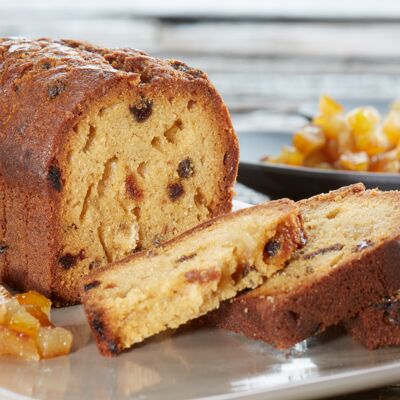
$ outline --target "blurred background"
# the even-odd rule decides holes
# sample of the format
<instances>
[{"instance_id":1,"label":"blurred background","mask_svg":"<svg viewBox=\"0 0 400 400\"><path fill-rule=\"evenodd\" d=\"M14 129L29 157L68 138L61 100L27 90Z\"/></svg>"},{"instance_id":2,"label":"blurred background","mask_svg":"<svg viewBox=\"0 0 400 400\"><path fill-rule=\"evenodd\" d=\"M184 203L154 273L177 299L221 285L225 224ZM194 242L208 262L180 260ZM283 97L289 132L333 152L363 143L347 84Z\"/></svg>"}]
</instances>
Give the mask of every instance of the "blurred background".
<instances>
[{"instance_id":1,"label":"blurred background","mask_svg":"<svg viewBox=\"0 0 400 400\"><path fill-rule=\"evenodd\" d=\"M228 104L238 132L261 130L277 130L292 131L303 124L304 120L291 113L297 110L313 113L320 93L327 93L348 105L373 104L383 111L400 91L400 2L395 0L340 0L332 1L310 0L204 0L200 1L156 0L139 1L119 0L60 0L56 1L22 0L0 0L0 35L83 39L101 45L114 47L127 46L144 49L156 56L181 59L191 65L205 70Z\"/></svg>"}]
</instances>

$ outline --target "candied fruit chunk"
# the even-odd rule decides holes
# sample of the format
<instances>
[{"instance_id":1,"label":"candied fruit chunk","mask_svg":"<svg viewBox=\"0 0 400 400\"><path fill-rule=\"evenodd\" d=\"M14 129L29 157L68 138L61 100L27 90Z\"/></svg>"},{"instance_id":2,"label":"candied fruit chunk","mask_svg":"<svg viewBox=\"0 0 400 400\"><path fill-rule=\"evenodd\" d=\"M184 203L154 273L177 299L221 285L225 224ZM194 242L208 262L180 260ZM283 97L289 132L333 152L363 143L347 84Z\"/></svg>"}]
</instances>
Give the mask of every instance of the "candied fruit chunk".
<instances>
[{"instance_id":1,"label":"candied fruit chunk","mask_svg":"<svg viewBox=\"0 0 400 400\"><path fill-rule=\"evenodd\" d=\"M381 130L377 129L375 131L362 133L355 135L355 143L356 149L360 151L365 151L369 155L373 155L384 152L390 148L390 144L386 136L382 132Z\"/></svg>"},{"instance_id":2,"label":"candied fruit chunk","mask_svg":"<svg viewBox=\"0 0 400 400\"><path fill-rule=\"evenodd\" d=\"M356 149L359 151L367 152L368 155L372 155L386 151L390 145L389 141L385 135L382 132L379 125L380 121L380 116L377 110L372 107L359 107L348 114L347 119L353 135Z\"/></svg>"},{"instance_id":3,"label":"candied fruit chunk","mask_svg":"<svg viewBox=\"0 0 400 400\"><path fill-rule=\"evenodd\" d=\"M325 142L325 138L323 133L320 127L313 125L309 124L304 127L300 130L295 133L293 137L293 145L298 151L306 156L320 149L324 146Z\"/></svg>"},{"instance_id":4,"label":"candied fruit chunk","mask_svg":"<svg viewBox=\"0 0 400 400\"><path fill-rule=\"evenodd\" d=\"M285 146L282 150L280 155L276 158L268 159L268 161L290 165L297 166L301 166L303 163L304 159L304 155L301 153L295 148L291 146Z\"/></svg>"},{"instance_id":5,"label":"candied fruit chunk","mask_svg":"<svg viewBox=\"0 0 400 400\"><path fill-rule=\"evenodd\" d=\"M328 163L327 156L325 152L321 149L321 150L316 151L311 154L304 159L304 165L308 167L317 167L317 165L325 164Z\"/></svg>"},{"instance_id":6,"label":"candied fruit chunk","mask_svg":"<svg viewBox=\"0 0 400 400\"><path fill-rule=\"evenodd\" d=\"M52 328L46 327L41 327L37 336L36 342L38 346L39 352L42 358L49 358L62 355L68 354L70 351L72 343L72 334L67 330L63 328L59 327Z\"/></svg>"},{"instance_id":7,"label":"candied fruit chunk","mask_svg":"<svg viewBox=\"0 0 400 400\"><path fill-rule=\"evenodd\" d=\"M48 316L49 316L51 307L51 301L41 294L35 291L28 291L28 292L16 295L17 301L18 299L19 304L23 305L28 304L35 305L41 308L44 313Z\"/></svg>"},{"instance_id":8,"label":"candied fruit chunk","mask_svg":"<svg viewBox=\"0 0 400 400\"><path fill-rule=\"evenodd\" d=\"M344 108L332 98L325 95L321 95L319 102L319 114L313 118L313 124L321 127L324 134L327 139L334 139L344 130L348 130L346 122L343 117Z\"/></svg>"},{"instance_id":9,"label":"candied fruit chunk","mask_svg":"<svg viewBox=\"0 0 400 400\"><path fill-rule=\"evenodd\" d=\"M383 125L383 131L386 136L392 145L396 145L400 143L400 109L391 109L384 120Z\"/></svg>"},{"instance_id":10,"label":"candied fruit chunk","mask_svg":"<svg viewBox=\"0 0 400 400\"><path fill-rule=\"evenodd\" d=\"M27 312L38 320L41 326L45 327L52 326L52 325L47 314L45 314L39 306L31 304L25 304L27 305L23 305L23 306Z\"/></svg>"},{"instance_id":11,"label":"candied fruit chunk","mask_svg":"<svg viewBox=\"0 0 400 400\"><path fill-rule=\"evenodd\" d=\"M0 286L0 304L7 301L12 298L11 294L2 286Z\"/></svg>"},{"instance_id":12,"label":"candied fruit chunk","mask_svg":"<svg viewBox=\"0 0 400 400\"><path fill-rule=\"evenodd\" d=\"M51 302L39 293L33 291L25 293L13 297L0 285L0 355L5 354L14 355L26 360L37 360L41 358L48 358L69 353L72 342L72 333L63 328L57 327L53 327L49 318L50 314Z\"/></svg>"},{"instance_id":13,"label":"candied fruit chunk","mask_svg":"<svg viewBox=\"0 0 400 400\"><path fill-rule=\"evenodd\" d=\"M338 140L328 139L324 148L324 153L325 151L326 158L329 163L333 163L338 160L338 159L340 155L339 148Z\"/></svg>"},{"instance_id":14,"label":"candied fruit chunk","mask_svg":"<svg viewBox=\"0 0 400 400\"><path fill-rule=\"evenodd\" d=\"M354 135L363 134L371 132L375 130L377 126L380 122L380 114L375 108L371 107L359 107L348 113L347 118L348 123Z\"/></svg>"},{"instance_id":15,"label":"candied fruit chunk","mask_svg":"<svg viewBox=\"0 0 400 400\"><path fill-rule=\"evenodd\" d=\"M344 131L348 130L348 126L342 115L338 115L330 116L321 115L313 118L313 123L321 128L324 134L327 139L335 139Z\"/></svg>"},{"instance_id":16,"label":"candied fruit chunk","mask_svg":"<svg viewBox=\"0 0 400 400\"><path fill-rule=\"evenodd\" d=\"M342 169L353 171L367 171L369 166L369 159L368 154L364 152L352 153L348 152L341 155L339 159L339 164Z\"/></svg>"},{"instance_id":17,"label":"candied fruit chunk","mask_svg":"<svg viewBox=\"0 0 400 400\"><path fill-rule=\"evenodd\" d=\"M399 153L397 149L395 149L390 151L373 156L371 160L370 171L376 172L396 173L400 171L400 166Z\"/></svg>"},{"instance_id":18,"label":"candied fruit chunk","mask_svg":"<svg viewBox=\"0 0 400 400\"><path fill-rule=\"evenodd\" d=\"M0 355L14 355L28 361L37 361L40 357L33 338L17 332L0 325Z\"/></svg>"},{"instance_id":19,"label":"candied fruit chunk","mask_svg":"<svg viewBox=\"0 0 400 400\"><path fill-rule=\"evenodd\" d=\"M8 323L8 327L11 329L29 336L35 336L40 328L40 324L38 320L22 307L21 307L12 315Z\"/></svg>"},{"instance_id":20,"label":"candied fruit chunk","mask_svg":"<svg viewBox=\"0 0 400 400\"><path fill-rule=\"evenodd\" d=\"M354 152L355 148L354 138L350 131L345 131L341 132L337 139L337 144L338 148L339 156L344 153L350 152Z\"/></svg>"},{"instance_id":21,"label":"candied fruit chunk","mask_svg":"<svg viewBox=\"0 0 400 400\"><path fill-rule=\"evenodd\" d=\"M331 97L326 95L322 95L320 98L319 103L319 109L321 114L325 116L333 116L337 114L340 114L344 112L344 109L342 105L337 102L332 98Z\"/></svg>"},{"instance_id":22,"label":"candied fruit chunk","mask_svg":"<svg viewBox=\"0 0 400 400\"><path fill-rule=\"evenodd\" d=\"M0 325L4 325L6 324L7 310L6 304L2 303L0 303Z\"/></svg>"}]
</instances>

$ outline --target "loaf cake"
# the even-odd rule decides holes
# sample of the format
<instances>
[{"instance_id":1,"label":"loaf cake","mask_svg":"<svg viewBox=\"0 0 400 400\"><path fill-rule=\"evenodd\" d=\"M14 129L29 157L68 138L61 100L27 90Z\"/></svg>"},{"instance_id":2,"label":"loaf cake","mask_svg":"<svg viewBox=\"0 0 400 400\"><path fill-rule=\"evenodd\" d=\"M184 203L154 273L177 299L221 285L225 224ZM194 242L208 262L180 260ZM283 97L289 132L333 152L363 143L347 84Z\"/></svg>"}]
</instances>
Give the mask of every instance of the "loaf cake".
<instances>
[{"instance_id":1,"label":"loaf cake","mask_svg":"<svg viewBox=\"0 0 400 400\"><path fill-rule=\"evenodd\" d=\"M238 146L226 106L204 73L175 60L158 60L141 51L129 49L110 50L75 41L59 40L0 39L0 280L16 289L25 290L35 289L63 305L78 302L82 277L91 270L120 259L139 249L144 249L171 238L210 218L229 212L231 208L232 188L237 173Z\"/></svg>"},{"instance_id":2,"label":"loaf cake","mask_svg":"<svg viewBox=\"0 0 400 400\"><path fill-rule=\"evenodd\" d=\"M371 350L382 347L395 346L400 346L400 291L397 291L394 295L385 297L382 301L371 305L362 311L355 317L345 321L344 325L349 334L357 341L364 345L367 348Z\"/></svg>"},{"instance_id":3,"label":"loaf cake","mask_svg":"<svg viewBox=\"0 0 400 400\"><path fill-rule=\"evenodd\" d=\"M301 245L304 239L297 207L291 200L279 200L236 212L207 222L156 248L135 254L106 268L95 272L86 277L82 297L86 314L101 353L105 355L114 355L126 348L164 330L177 327L218 307L220 301L231 298L243 289L256 287L267 277L283 267L293 251Z\"/></svg>"},{"instance_id":4,"label":"loaf cake","mask_svg":"<svg viewBox=\"0 0 400 400\"><path fill-rule=\"evenodd\" d=\"M277 273L258 288L239 296L232 301L224 302L217 311L208 316L210 322L220 327L245 334L249 337L262 340L278 348L285 349L341 321L352 317L368 305L397 290L400 286L400 270L399 266L400 252L400 192L380 192L376 190L366 190L361 183L298 202L304 223L304 228L308 239L307 244L293 255L286 268Z\"/></svg>"}]
</instances>

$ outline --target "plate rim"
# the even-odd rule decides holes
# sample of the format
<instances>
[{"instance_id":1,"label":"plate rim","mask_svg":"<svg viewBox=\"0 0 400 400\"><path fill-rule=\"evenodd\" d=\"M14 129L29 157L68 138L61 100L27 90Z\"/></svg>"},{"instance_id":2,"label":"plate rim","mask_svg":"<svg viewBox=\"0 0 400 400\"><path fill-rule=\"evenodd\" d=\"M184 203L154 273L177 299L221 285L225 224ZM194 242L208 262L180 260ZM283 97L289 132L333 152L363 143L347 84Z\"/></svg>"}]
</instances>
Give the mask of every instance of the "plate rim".
<instances>
[{"instance_id":1,"label":"plate rim","mask_svg":"<svg viewBox=\"0 0 400 400\"><path fill-rule=\"evenodd\" d=\"M330 376L315 377L293 383L288 382L272 387L261 387L251 388L244 391L225 393L216 395L197 397L193 397L193 400L225 400L232 399L255 400L264 399L266 395L270 400L294 400L318 398L343 394L377 387L399 382L400 368L400 357L397 361L383 362L379 365L365 368L357 368L356 370L340 372L333 372ZM0 386L0 398L7 400L37 400L41 397L33 396L30 397L25 395ZM232 205L233 210L238 210L243 208L252 207L253 205L243 202L237 200L233 200ZM362 346L358 344L354 342L354 346ZM72 357L73 353L65 357ZM82 304L76 307L82 307ZM100 357L99 353L95 353Z\"/></svg>"}]
</instances>

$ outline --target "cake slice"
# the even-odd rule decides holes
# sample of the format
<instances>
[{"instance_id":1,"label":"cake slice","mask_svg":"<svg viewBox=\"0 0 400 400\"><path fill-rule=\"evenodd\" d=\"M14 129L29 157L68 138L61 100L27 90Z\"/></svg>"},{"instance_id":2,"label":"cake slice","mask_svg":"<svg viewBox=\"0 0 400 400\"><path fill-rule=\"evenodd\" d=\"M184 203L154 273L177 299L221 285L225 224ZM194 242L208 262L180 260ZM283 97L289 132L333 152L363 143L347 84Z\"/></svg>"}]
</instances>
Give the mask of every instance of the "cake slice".
<instances>
[{"instance_id":1,"label":"cake slice","mask_svg":"<svg viewBox=\"0 0 400 400\"><path fill-rule=\"evenodd\" d=\"M352 317L373 302L378 302L382 297L392 293L400 287L400 245L400 192L381 192L377 190L366 190L361 183L304 200L298 203L304 223L304 227L307 237L307 244L295 253L285 269L277 273L258 288L223 304L217 311L208 316L209 321L220 327L245 334L249 337L262 340L278 348L288 348L336 323Z\"/></svg>"},{"instance_id":2,"label":"cake slice","mask_svg":"<svg viewBox=\"0 0 400 400\"><path fill-rule=\"evenodd\" d=\"M85 310L100 351L105 355L114 355L126 348L168 328L175 328L218 307L220 301L232 298L238 291L248 288L254 288L262 283L264 277L268 277L283 267L293 251L301 245L304 239L297 205L292 201L285 199L267 203L211 220L152 250L135 254L89 276L84 284L82 296Z\"/></svg>"},{"instance_id":3,"label":"cake slice","mask_svg":"<svg viewBox=\"0 0 400 400\"><path fill-rule=\"evenodd\" d=\"M368 350L373 350L381 347L396 346L400 346L400 291L397 291L394 295L385 297L381 302L371 305L362 311L355 317L345 321L344 325L349 334L357 341L364 345Z\"/></svg>"}]
</instances>

